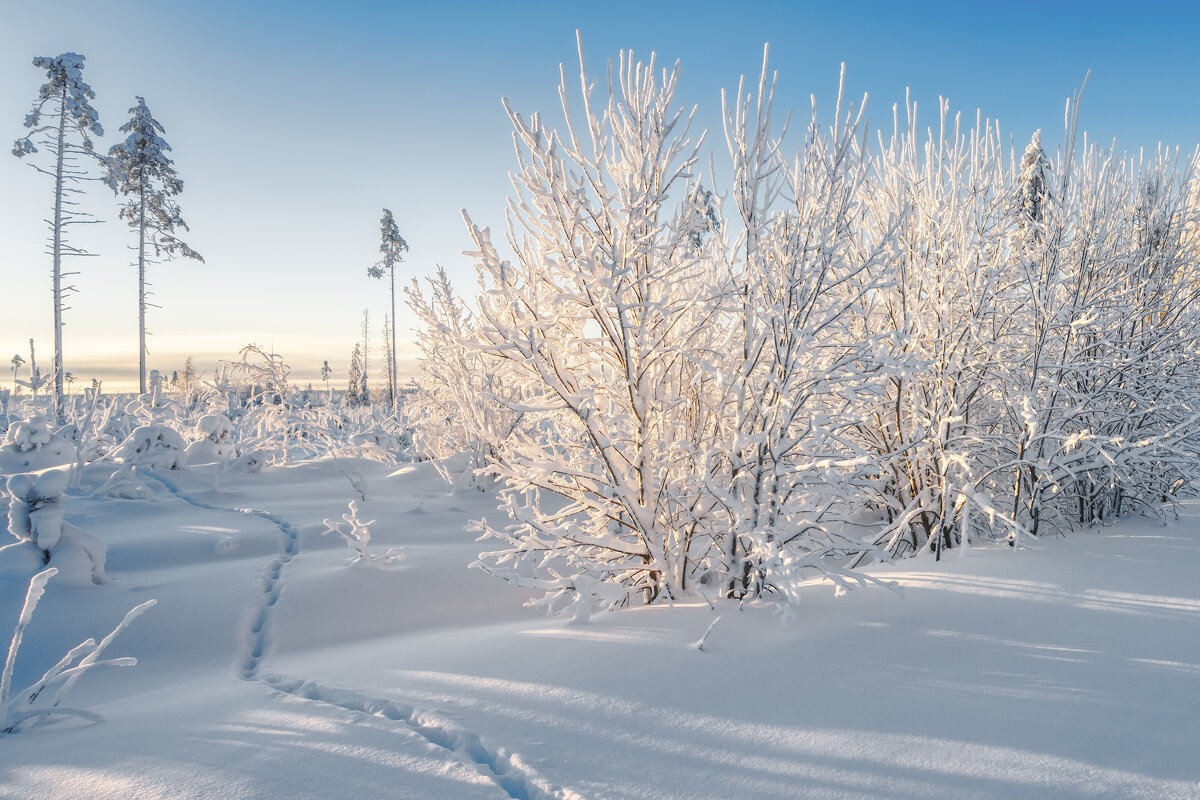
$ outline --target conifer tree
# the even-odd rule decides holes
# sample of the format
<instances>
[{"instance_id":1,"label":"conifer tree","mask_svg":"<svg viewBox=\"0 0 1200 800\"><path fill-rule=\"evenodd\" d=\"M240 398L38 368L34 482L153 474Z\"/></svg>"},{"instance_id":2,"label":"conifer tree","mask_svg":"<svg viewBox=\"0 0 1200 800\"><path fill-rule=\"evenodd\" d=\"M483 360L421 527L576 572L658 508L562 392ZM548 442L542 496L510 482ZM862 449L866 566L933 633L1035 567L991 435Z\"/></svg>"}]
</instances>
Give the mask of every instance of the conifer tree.
<instances>
[{"instance_id":1,"label":"conifer tree","mask_svg":"<svg viewBox=\"0 0 1200 800\"><path fill-rule=\"evenodd\" d=\"M17 381L17 374L19 369L25 362L20 354L14 354L10 362L13 374L13 388L14 394L19 391Z\"/></svg>"},{"instance_id":2,"label":"conifer tree","mask_svg":"<svg viewBox=\"0 0 1200 800\"><path fill-rule=\"evenodd\" d=\"M1042 130L1038 128L1033 135L1023 154L1019 179L1020 200L1023 224L1042 222L1044 217L1044 207L1048 196L1051 167L1041 143Z\"/></svg>"},{"instance_id":3,"label":"conifer tree","mask_svg":"<svg viewBox=\"0 0 1200 800\"><path fill-rule=\"evenodd\" d=\"M188 229L173 198L182 191L183 186L167 154L173 148L159 135L165 131L161 124L153 118L143 98L138 96L136 105L130 109L131 119L119 129L127 135L126 139L110 148L107 169L108 181L115 191L130 198L120 210L120 217L137 231L137 242L139 341L139 384L141 393L146 393L146 263L153 263L146 250L152 248L154 257L170 258L177 255L203 262L203 257L174 235L177 228Z\"/></svg>"},{"instance_id":4,"label":"conifer tree","mask_svg":"<svg viewBox=\"0 0 1200 800\"><path fill-rule=\"evenodd\" d=\"M363 377L361 348L360 344L356 342L351 358L345 402L347 406L355 407L361 404L360 393Z\"/></svg>"},{"instance_id":5,"label":"conifer tree","mask_svg":"<svg viewBox=\"0 0 1200 800\"><path fill-rule=\"evenodd\" d=\"M390 353L388 357L389 386L390 402L394 413L397 393L395 381L396 369L395 356L396 348L394 324L396 307L395 298L395 263L403 261L403 254L409 250L408 245L400 235L391 210L384 208L381 223L381 240L380 251L385 255L382 260L368 269L368 276L381 279L386 271L390 280L392 331L391 329Z\"/></svg>"},{"instance_id":6,"label":"conifer tree","mask_svg":"<svg viewBox=\"0 0 1200 800\"><path fill-rule=\"evenodd\" d=\"M359 384L357 388L358 405L370 406L371 400L368 377L369 342L369 310L364 308L362 323L362 345L360 361Z\"/></svg>"},{"instance_id":7,"label":"conifer tree","mask_svg":"<svg viewBox=\"0 0 1200 800\"><path fill-rule=\"evenodd\" d=\"M71 196L82 191L74 186L86 178L86 170L80 161L103 158L94 152L91 135L103 136L97 112L89 102L96 97L93 91L82 79L84 55L68 52L55 57L35 57L32 62L35 67L45 70L47 80L39 89L38 96L24 122L30 133L15 142L12 153L19 158L39 152L37 144L45 148L54 164L49 169L31 163L37 171L54 178L54 197L50 230L54 332L54 355L53 374L56 418L64 422L63 395L64 376L62 340L63 294L74 287L63 285L62 257L66 255L91 255L85 251L66 243L64 234L66 225L91 222L86 213L79 211Z\"/></svg>"}]
</instances>

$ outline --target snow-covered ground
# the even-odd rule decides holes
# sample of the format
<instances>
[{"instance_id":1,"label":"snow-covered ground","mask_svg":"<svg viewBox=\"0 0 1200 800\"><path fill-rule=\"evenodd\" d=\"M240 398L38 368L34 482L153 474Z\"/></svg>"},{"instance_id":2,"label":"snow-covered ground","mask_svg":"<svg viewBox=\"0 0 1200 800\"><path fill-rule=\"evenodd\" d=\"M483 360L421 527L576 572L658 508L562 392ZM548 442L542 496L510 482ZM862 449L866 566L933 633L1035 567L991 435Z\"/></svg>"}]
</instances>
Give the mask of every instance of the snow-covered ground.
<instances>
[{"instance_id":1,"label":"snow-covered ground","mask_svg":"<svg viewBox=\"0 0 1200 800\"><path fill-rule=\"evenodd\" d=\"M104 714L103 723L61 717L0 737L1 798L732 798L1200 798L1200 505L1168 528L1141 521L1042 542L1039 550L979 546L937 562L925 556L875 571L900 586L836 598L827 584L812 584L796 618L783 625L769 608L727 604L640 608L573 623L522 607L527 594L467 567L481 548L462 527L471 518L498 516L490 496L470 490L451 495L428 464L394 468L342 459L297 464L214 483L208 467L144 477L153 497L139 501L69 495L66 519L108 544L108 584L87 587L51 580L18 656L14 686L22 689L82 639L108 633L128 609L152 597L159 601L116 640L105 656L136 656L138 666L91 671L71 692L68 705ZM322 524L346 513L356 469L366 478L361 518L373 519L371 553L403 546L404 559L350 564L353 553ZM16 621L31 571L12 547L0 554L0 641ZM702 651L694 646L719 614Z\"/></svg>"}]
</instances>

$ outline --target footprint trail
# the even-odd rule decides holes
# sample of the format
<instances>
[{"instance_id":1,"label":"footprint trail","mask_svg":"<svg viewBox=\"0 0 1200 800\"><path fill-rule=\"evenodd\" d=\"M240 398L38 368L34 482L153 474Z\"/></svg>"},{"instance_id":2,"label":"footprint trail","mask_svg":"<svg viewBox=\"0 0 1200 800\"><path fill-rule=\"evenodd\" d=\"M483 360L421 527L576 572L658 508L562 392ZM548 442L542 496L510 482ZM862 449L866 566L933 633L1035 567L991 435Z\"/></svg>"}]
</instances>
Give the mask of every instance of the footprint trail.
<instances>
[{"instance_id":1,"label":"footprint trail","mask_svg":"<svg viewBox=\"0 0 1200 800\"><path fill-rule=\"evenodd\" d=\"M265 568L245 618L243 635L239 637L235 668L242 679L261 683L280 693L392 721L475 768L491 780L512 800L585 800L571 789L551 785L517 754L486 744L478 734L463 730L453 723L437 719L437 715L391 699L375 697L348 689L326 686L297 677L262 672L261 667L270 649L271 623L285 584L286 567L299 555L299 532L296 526L281 516L259 509L220 506L189 496L177 483L152 471L137 469L141 475L153 479L179 500L199 509L260 517L280 530L279 551Z\"/></svg>"}]
</instances>

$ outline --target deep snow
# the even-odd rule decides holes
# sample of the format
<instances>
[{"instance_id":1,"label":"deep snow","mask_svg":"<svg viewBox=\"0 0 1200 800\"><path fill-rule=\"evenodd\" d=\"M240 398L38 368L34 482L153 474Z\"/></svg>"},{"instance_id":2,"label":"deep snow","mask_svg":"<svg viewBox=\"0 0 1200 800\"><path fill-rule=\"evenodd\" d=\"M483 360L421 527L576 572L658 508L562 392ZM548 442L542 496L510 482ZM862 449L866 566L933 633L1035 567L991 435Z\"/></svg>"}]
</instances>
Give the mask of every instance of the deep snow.
<instances>
[{"instance_id":1,"label":"deep snow","mask_svg":"<svg viewBox=\"0 0 1200 800\"><path fill-rule=\"evenodd\" d=\"M935 563L928 555L874 571L901 586L902 594L876 588L839 599L827 584L811 585L799 614L784 626L770 609L727 603L641 608L572 623L522 607L527 594L467 567L481 548L462 528L470 518L497 516L490 497L473 489L450 494L428 464L395 468L343 459L272 468L213 487L211 468L195 467L144 478L154 495L145 501L70 495L65 518L108 544L107 585L50 584L20 651L14 684L20 690L78 641L109 632L129 608L151 597L159 601L112 644L109 655L138 657L138 666L88 673L72 692L69 704L105 715L99 724L64 718L0 737L0 798L357 798L864 798L1200 798L1200 504L1168 528L1145 520L1041 542L1038 550L978 546ZM361 518L374 520L370 552L403 546L403 561L350 563L355 554L321 524L347 513L355 467L367 478ZM11 548L0 553L0 639L6 643L31 572ZM717 614L721 616L701 653L693 646ZM84 482L103 479L95 464Z\"/></svg>"}]
</instances>

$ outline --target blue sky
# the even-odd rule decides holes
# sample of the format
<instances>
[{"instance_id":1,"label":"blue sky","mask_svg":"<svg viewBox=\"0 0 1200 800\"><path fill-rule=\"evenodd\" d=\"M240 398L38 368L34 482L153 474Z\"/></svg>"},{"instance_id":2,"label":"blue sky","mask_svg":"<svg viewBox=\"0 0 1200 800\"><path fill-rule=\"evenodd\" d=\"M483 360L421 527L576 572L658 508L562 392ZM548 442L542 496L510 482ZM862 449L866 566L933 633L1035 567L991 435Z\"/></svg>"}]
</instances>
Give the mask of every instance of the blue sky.
<instances>
[{"instance_id":1,"label":"blue sky","mask_svg":"<svg viewBox=\"0 0 1200 800\"><path fill-rule=\"evenodd\" d=\"M379 210L391 207L411 248L404 275L424 275L442 262L465 289L473 285L459 209L466 207L477 222L501 229L513 155L502 95L518 110L556 116L558 63L575 63L575 29L581 30L589 66L596 72L622 48L682 64L681 102L699 105L702 125L719 126L719 92L759 69L764 41L780 78L779 105L807 117L810 93L829 108L841 62L847 62L850 96L868 92L871 118L884 125L909 86L930 121L939 94L971 120L979 107L1022 147L1039 126L1051 147L1060 139L1064 102L1091 69L1082 123L1093 139L1133 151L1163 142L1191 151L1200 139L1200 4L1189 2L1093 3L816 3L794 2L583 3L185 2L65 2L37 4L0 0L0 119L7 140L15 139L42 77L30 64L32 57L72 50L87 55L86 73L111 146L135 96L142 95L165 128L186 188L180 199L192 243L208 263L173 262L152 268L158 309L151 309L150 365L169 372L189 354L205 369L251 342L274 346L292 364L297 381L315 381L323 359L343 381L364 308L370 308L375 349L387 303L386 285L365 276L377 256ZM124 388L136 372L136 279L130 261L131 232L115 220L116 200L99 184L89 187L87 206L108 223L79 230L73 241L100 254L74 263L80 292L70 299L64 348L67 368L80 378L101 377L111 388ZM42 363L49 365L51 344L49 258L43 254L50 183L14 158L0 153L0 354L4 363L34 336ZM400 338L409 338L413 322L401 311Z\"/></svg>"}]
</instances>

